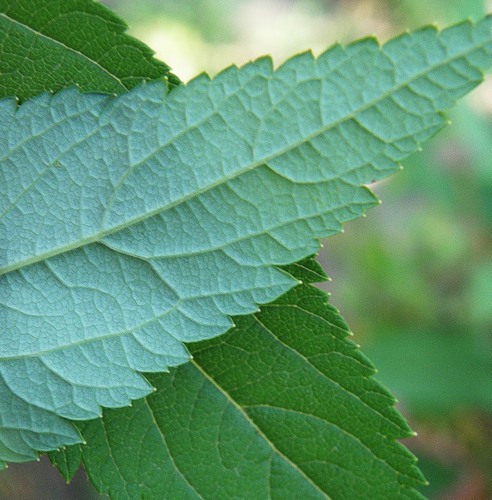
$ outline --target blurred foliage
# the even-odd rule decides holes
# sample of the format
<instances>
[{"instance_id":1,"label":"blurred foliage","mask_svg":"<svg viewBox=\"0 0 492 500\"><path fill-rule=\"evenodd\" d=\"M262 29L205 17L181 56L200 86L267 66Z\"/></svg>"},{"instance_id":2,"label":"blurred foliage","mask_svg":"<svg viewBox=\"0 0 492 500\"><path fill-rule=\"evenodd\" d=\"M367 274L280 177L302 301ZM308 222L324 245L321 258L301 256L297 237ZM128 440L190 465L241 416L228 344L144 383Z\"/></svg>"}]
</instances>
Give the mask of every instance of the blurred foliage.
<instances>
[{"instance_id":1,"label":"blurred foliage","mask_svg":"<svg viewBox=\"0 0 492 500\"><path fill-rule=\"evenodd\" d=\"M492 410L492 402L490 398L492 391L492 381L490 375L490 354L465 335L434 332L407 328L393 333L388 332L375 343L364 347L364 351L379 370L379 379L388 385L396 387L397 397L401 396L403 407L416 417L446 419L451 415L476 410L486 412Z\"/></svg>"},{"instance_id":2,"label":"blurred foliage","mask_svg":"<svg viewBox=\"0 0 492 500\"><path fill-rule=\"evenodd\" d=\"M419 457L419 466L426 471L426 477L429 482L429 487L425 489L425 494L430 497L439 495L439 493L447 489L448 485L457 482L459 475L457 466L440 462L427 457Z\"/></svg>"},{"instance_id":3,"label":"blurred foliage","mask_svg":"<svg viewBox=\"0 0 492 500\"><path fill-rule=\"evenodd\" d=\"M112 9L123 19L134 24L140 24L155 20L171 19L177 23L190 26L199 31L205 40L211 43L233 39L234 35L231 24L224 23L224 19L233 16L238 4L238 0L180 0L179 2L162 0L136 2L132 0L108 0L102 2Z\"/></svg>"},{"instance_id":4,"label":"blurred foliage","mask_svg":"<svg viewBox=\"0 0 492 500\"><path fill-rule=\"evenodd\" d=\"M392 10L398 17L400 21L405 23L409 28L421 26L423 18L428 22L432 20L437 21L444 20L448 23L456 23L468 18L477 19L483 16L485 8L483 0L435 0L424 2L417 2L414 0L388 0L388 8Z\"/></svg>"},{"instance_id":5,"label":"blurred foliage","mask_svg":"<svg viewBox=\"0 0 492 500\"><path fill-rule=\"evenodd\" d=\"M406 161L403 173L373 187L384 203L369 213L367 219L347 223L345 232L327 240L320 258L334 280L329 286L333 303L339 306L360 343L379 370L379 378L399 397L401 409L421 436L406 443L422 459L420 464L431 485L424 493L432 498L485 500L492 497L489 480L492 475L492 453L490 449L492 422L491 336L492 326L492 175L492 84L490 80L449 115L453 124L425 145L423 152ZM492 5L482 0L301 0L143 0L109 0L103 1L130 24L131 32L155 49L159 58L170 64L184 81L203 70L214 73L233 62L239 64L266 53L272 53L277 64L291 54L310 48L317 54L336 41L346 42L361 36L376 34L382 41L403 30L435 22L440 26L483 15ZM0 479L0 498L8 498L5 487L7 475ZM33 474L31 466L20 466L26 474ZM63 498L88 498L74 494Z\"/></svg>"}]
</instances>

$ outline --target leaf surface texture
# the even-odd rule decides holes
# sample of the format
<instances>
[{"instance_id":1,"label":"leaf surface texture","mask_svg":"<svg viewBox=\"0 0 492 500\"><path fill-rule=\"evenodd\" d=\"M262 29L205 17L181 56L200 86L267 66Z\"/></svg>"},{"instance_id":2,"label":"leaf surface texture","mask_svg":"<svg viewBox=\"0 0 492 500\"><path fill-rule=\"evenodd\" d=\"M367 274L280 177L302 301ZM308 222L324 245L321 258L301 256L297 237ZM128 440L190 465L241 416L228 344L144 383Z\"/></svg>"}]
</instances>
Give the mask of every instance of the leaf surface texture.
<instances>
[{"instance_id":1,"label":"leaf surface texture","mask_svg":"<svg viewBox=\"0 0 492 500\"><path fill-rule=\"evenodd\" d=\"M0 315L4 328L0 342L0 373L12 394L36 408L71 419L87 419L99 416L102 407L120 407L149 393L151 387L138 372L162 371L190 359L184 344L215 337L232 327L230 316L253 313L294 286L298 282L279 268L315 252L318 238L338 232L342 222L362 214L376 199L363 185L397 170L399 161L445 124L440 112L482 80L482 70L491 65L491 18L474 25L463 24L438 33L432 28L404 35L380 47L370 38L345 47L335 46L315 60L309 52L295 57L273 72L270 59L261 59L240 69L231 67L211 81L204 75L167 95L164 81L143 85L118 98L80 94L76 89L42 95L17 107L13 100L0 101L1 198Z\"/></svg>"}]
</instances>

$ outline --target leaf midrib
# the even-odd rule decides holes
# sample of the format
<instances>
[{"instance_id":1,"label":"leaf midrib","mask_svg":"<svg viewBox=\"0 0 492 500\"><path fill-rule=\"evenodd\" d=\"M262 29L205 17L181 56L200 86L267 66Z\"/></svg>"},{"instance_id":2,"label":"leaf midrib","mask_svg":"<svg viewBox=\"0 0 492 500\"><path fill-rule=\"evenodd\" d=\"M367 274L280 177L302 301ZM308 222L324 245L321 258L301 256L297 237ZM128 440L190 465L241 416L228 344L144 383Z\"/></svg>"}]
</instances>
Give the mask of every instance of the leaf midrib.
<instances>
[{"instance_id":1,"label":"leaf midrib","mask_svg":"<svg viewBox=\"0 0 492 500\"><path fill-rule=\"evenodd\" d=\"M107 229L103 229L85 238L78 239L74 242L28 258L0 268L0 276L55 256L101 240L105 237L139 223L164 211L169 210L228 182L262 165L268 164L272 160L293 150L336 127L354 118L359 114L371 108L391 95L438 68L446 65L455 60L460 59L471 53L484 47L490 41L488 40L444 59L437 63L427 67L424 71L420 71L397 85L395 85L382 94L348 114L306 136L301 140L250 164L195 191L177 200L130 219ZM145 159L150 159L160 147ZM217 113L215 109L207 119ZM339 179L339 175L331 179ZM235 93L228 96L228 98L232 97Z\"/></svg>"},{"instance_id":2,"label":"leaf midrib","mask_svg":"<svg viewBox=\"0 0 492 500\"><path fill-rule=\"evenodd\" d=\"M258 435L262 438L273 453L283 460L310 485L325 498L330 499L326 492L322 490L320 486L315 483L313 479L306 474L301 468L279 450L272 441L268 438L264 432L254 421L251 417L240 404L236 402L233 398L218 382L213 379L197 361L192 359L190 363L216 390L225 397L225 398L241 415L248 422ZM271 332L268 332L272 335L275 335Z\"/></svg>"}]
</instances>

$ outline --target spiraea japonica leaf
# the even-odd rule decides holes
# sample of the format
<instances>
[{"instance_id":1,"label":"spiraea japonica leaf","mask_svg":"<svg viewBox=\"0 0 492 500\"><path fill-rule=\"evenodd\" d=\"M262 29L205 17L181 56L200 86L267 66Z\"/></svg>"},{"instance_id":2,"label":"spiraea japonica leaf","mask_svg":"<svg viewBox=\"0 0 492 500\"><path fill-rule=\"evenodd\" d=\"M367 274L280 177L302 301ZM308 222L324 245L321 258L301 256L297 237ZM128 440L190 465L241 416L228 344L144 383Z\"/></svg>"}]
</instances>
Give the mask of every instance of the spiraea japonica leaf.
<instances>
[{"instance_id":1,"label":"spiraea japonica leaf","mask_svg":"<svg viewBox=\"0 0 492 500\"><path fill-rule=\"evenodd\" d=\"M172 86L179 81L170 73L168 66L152 57L154 53L141 42L125 34L126 24L101 4L85 0L17 0L0 0L0 95L13 96L23 100L47 90L56 91L75 83L86 91L110 93L121 93L146 80L167 78Z\"/></svg>"},{"instance_id":2,"label":"spiraea japonica leaf","mask_svg":"<svg viewBox=\"0 0 492 500\"><path fill-rule=\"evenodd\" d=\"M410 435L410 430L393 406L394 400L373 378L374 368L347 337L348 327L335 309L327 303L326 293L303 283L273 303L263 306L261 313L235 318L237 326L222 337L189 346L194 360L166 374L149 375L149 379L159 391L134 403L132 408L104 411L103 418L78 425L87 443L80 448L72 447L56 456L68 464L82 454L85 469L98 489L112 498L222 499L233 498L341 498L422 498L414 488L422 483L422 478L415 466L415 458L394 440ZM306 261L289 270L305 283L312 281L313 261Z\"/></svg>"},{"instance_id":3,"label":"spiraea japonica leaf","mask_svg":"<svg viewBox=\"0 0 492 500\"><path fill-rule=\"evenodd\" d=\"M13 101L1 101L0 150L2 154L1 285L3 334L0 346L0 372L10 390L31 405L75 420L98 416L101 406L116 407L149 393L149 386L137 371L160 371L189 359L183 343L214 337L231 327L230 315L252 313L297 283L276 267L299 259L317 249L317 238L338 231L342 221L358 216L375 198L362 185L395 171L401 158L413 152L421 141L444 125L439 112L476 85L491 62L491 18L476 25L464 24L439 33L431 28L397 38L381 48L371 39L344 48L336 46L315 60L310 54L299 55L274 72L267 58L238 69L232 67L211 81L203 76L167 95L161 82L144 85L119 98L79 94L75 89L39 97L17 108Z\"/></svg>"}]
</instances>

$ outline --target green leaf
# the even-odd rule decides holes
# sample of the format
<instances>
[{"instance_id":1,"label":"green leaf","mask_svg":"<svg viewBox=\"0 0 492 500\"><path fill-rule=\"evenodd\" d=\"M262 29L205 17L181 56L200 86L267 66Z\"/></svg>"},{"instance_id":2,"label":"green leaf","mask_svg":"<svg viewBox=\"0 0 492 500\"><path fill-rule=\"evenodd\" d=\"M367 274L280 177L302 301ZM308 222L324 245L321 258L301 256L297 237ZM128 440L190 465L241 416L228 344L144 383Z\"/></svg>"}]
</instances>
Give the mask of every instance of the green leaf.
<instances>
[{"instance_id":1,"label":"green leaf","mask_svg":"<svg viewBox=\"0 0 492 500\"><path fill-rule=\"evenodd\" d=\"M85 469L98 489L112 498L293 498L421 498L414 488L423 482L415 464L416 459L395 440L412 434L402 418L393 407L394 400L372 377L375 369L348 338L348 327L336 310L326 302L327 294L305 283L296 287L274 303L264 306L259 314L235 318L236 328L219 338L189 346L195 360L166 374L150 375L149 380L159 389L156 393L134 403L132 408L105 411L103 418L79 425L87 444L81 448ZM295 276L304 280L306 272Z\"/></svg>"},{"instance_id":2,"label":"green leaf","mask_svg":"<svg viewBox=\"0 0 492 500\"><path fill-rule=\"evenodd\" d=\"M82 457L81 446L79 445L75 445L73 446L65 447L49 452L49 458L52 464L56 466L64 478L67 482L71 481L78 470L79 469Z\"/></svg>"},{"instance_id":3,"label":"green leaf","mask_svg":"<svg viewBox=\"0 0 492 500\"><path fill-rule=\"evenodd\" d=\"M13 96L23 100L47 90L56 91L75 83L86 91L109 93L121 93L144 81L165 77L173 85L178 83L178 79L171 74L167 65L153 58L153 52L141 42L125 34L126 24L103 6L95 2L83 0L36 0L35 4L32 0L0 0L0 95Z\"/></svg>"},{"instance_id":4,"label":"green leaf","mask_svg":"<svg viewBox=\"0 0 492 500\"><path fill-rule=\"evenodd\" d=\"M417 144L445 124L439 112L482 80L481 69L491 64L491 18L476 25L464 24L439 33L430 28L400 37L380 48L374 40L364 40L345 48L336 46L315 60L310 54L298 55L273 73L269 59L263 59L239 69L231 67L211 82L205 75L167 95L165 83L146 84L117 99L67 90L52 97L45 94L16 108L14 101L1 101L0 139L2 187L1 318L6 326L0 341L0 372L11 391L33 406L76 420L98 416L101 406L116 407L149 393L149 386L137 371L160 371L189 359L183 343L214 337L230 329L230 315L251 313L297 283L277 266L295 261L317 250L316 238L338 232L341 222L361 214L375 199L362 185L398 169L397 161L419 148Z\"/></svg>"}]
</instances>

